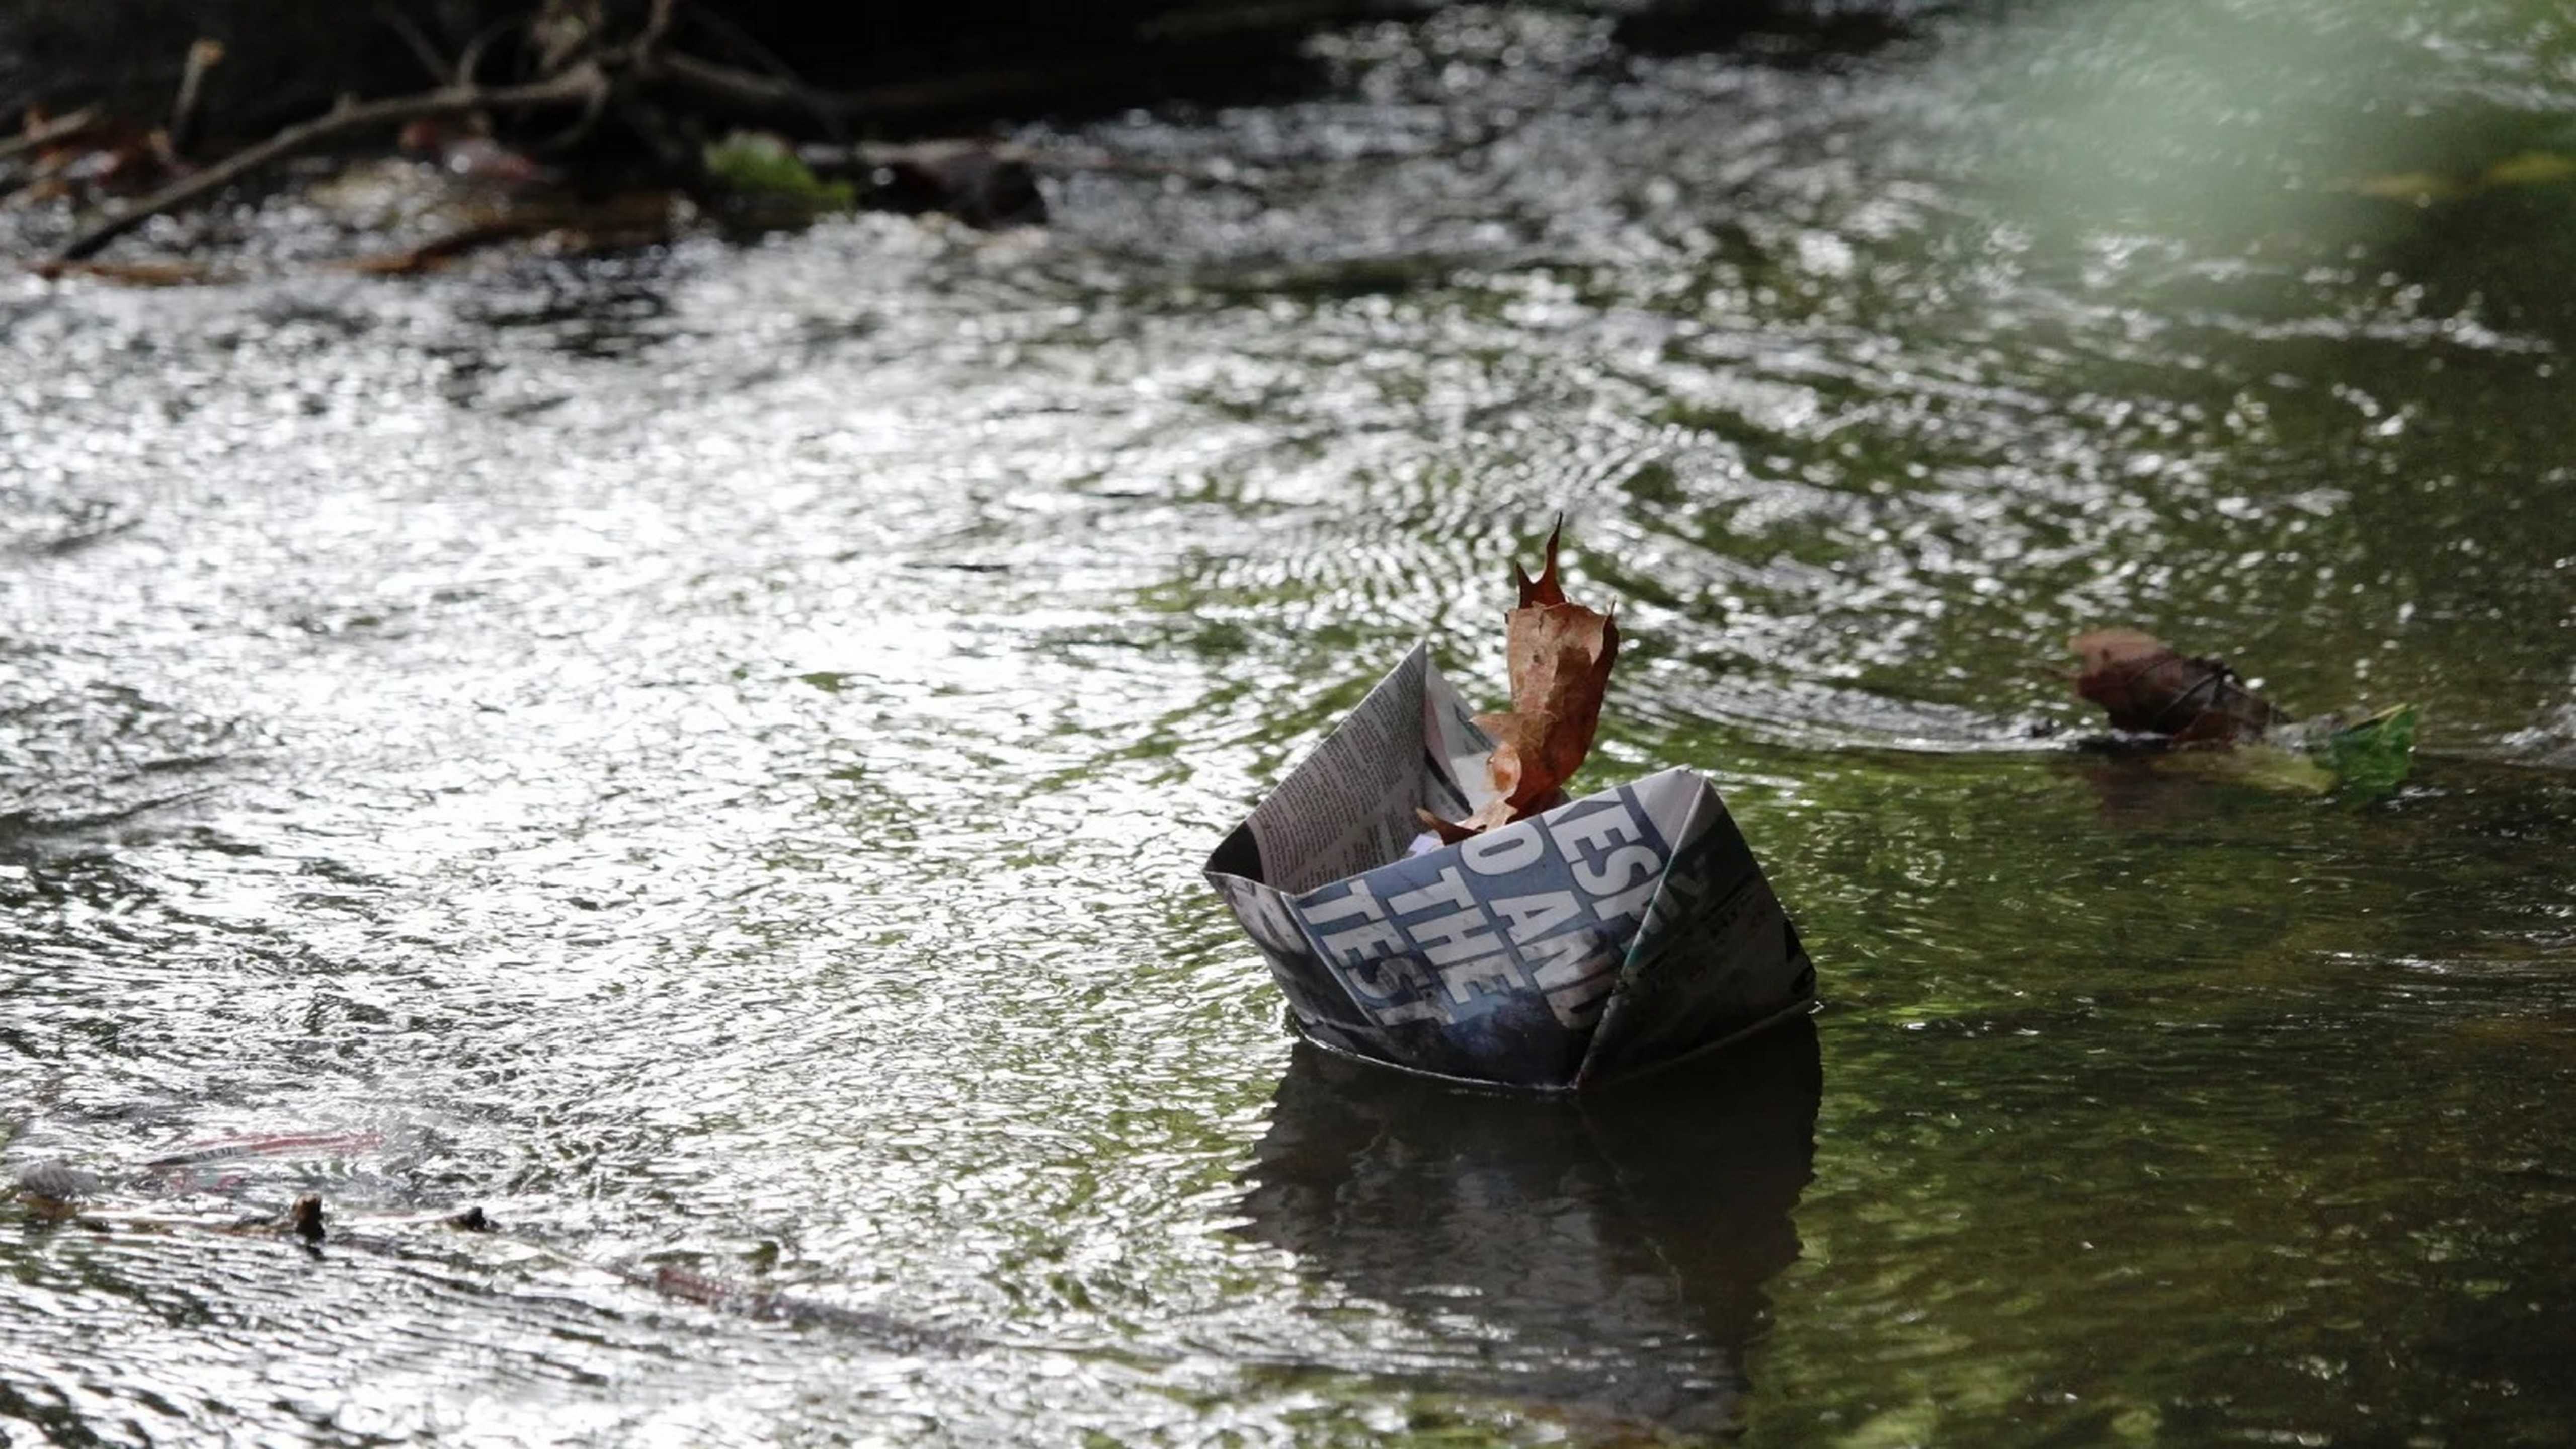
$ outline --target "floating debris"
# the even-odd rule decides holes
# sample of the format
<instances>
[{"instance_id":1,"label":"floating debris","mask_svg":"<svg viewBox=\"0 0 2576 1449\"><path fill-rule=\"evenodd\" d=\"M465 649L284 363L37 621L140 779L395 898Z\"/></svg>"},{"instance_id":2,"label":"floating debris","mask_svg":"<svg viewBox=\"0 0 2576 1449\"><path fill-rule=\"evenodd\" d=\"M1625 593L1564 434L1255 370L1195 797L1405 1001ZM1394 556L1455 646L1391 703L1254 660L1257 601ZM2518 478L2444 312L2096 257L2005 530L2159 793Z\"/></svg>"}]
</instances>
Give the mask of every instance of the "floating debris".
<instances>
[{"instance_id":1,"label":"floating debris","mask_svg":"<svg viewBox=\"0 0 2576 1449\"><path fill-rule=\"evenodd\" d=\"M2418 715L2412 705L2395 705L2355 721L2337 713L2301 721L2257 693L2222 659L2186 656L2152 636L2132 629L2104 629L2076 635L2067 642L2083 663L2074 686L2081 697L2104 708L2112 728L2132 738L2099 742L2161 748L2198 747L2201 755L2224 751L2242 761L2224 772L2254 783L2317 794L2343 788L2362 794L2385 793L2403 780L2410 769Z\"/></svg>"}]
</instances>

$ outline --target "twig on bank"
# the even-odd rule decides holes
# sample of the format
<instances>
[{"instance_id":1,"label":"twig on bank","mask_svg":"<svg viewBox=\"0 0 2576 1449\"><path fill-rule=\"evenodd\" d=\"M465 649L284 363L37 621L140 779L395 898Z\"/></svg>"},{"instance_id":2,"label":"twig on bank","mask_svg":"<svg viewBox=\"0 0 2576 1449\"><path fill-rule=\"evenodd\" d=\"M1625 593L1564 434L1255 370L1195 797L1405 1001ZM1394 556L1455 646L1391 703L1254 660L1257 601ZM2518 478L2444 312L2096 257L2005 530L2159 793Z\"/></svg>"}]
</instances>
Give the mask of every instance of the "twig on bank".
<instances>
[{"instance_id":1,"label":"twig on bank","mask_svg":"<svg viewBox=\"0 0 2576 1449\"><path fill-rule=\"evenodd\" d=\"M202 110L206 77L225 57L225 48L221 42L210 38L200 38L191 44L185 58L182 76L172 107L166 129L169 150L174 156L185 156L192 147Z\"/></svg>"},{"instance_id":2,"label":"twig on bank","mask_svg":"<svg viewBox=\"0 0 2576 1449\"><path fill-rule=\"evenodd\" d=\"M433 82L443 86L453 84L462 79L409 15L387 0L381 0L375 7L376 18L394 32L421 64Z\"/></svg>"},{"instance_id":3,"label":"twig on bank","mask_svg":"<svg viewBox=\"0 0 2576 1449\"><path fill-rule=\"evenodd\" d=\"M632 45L628 54L640 62L647 62L658 52L673 23L677 0L652 0L646 23Z\"/></svg>"},{"instance_id":4,"label":"twig on bank","mask_svg":"<svg viewBox=\"0 0 2576 1449\"><path fill-rule=\"evenodd\" d=\"M601 118L606 114L613 87L601 85L583 100L581 112L570 125L556 135L538 143L530 148L535 155L550 155L567 153L589 137L595 130Z\"/></svg>"},{"instance_id":5,"label":"twig on bank","mask_svg":"<svg viewBox=\"0 0 2576 1449\"><path fill-rule=\"evenodd\" d=\"M481 63L489 47L511 31L527 29L537 18L533 14L504 17L485 27L469 39L453 73L451 84L470 85L479 84Z\"/></svg>"},{"instance_id":6,"label":"twig on bank","mask_svg":"<svg viewBox=\"0 0 2576 1449\"><path fill-rule=\"evenodd\" d=\"M0 141L0 160L10 159L26 152L39 149L83 132L100 119L101 111L97 105L83 107L64 116L26 128L16 135Z\"/></svg>"},{"instance_id":7,"label":"twig on bank","mask_svg":"<svg viewBox=\"0 0 2576 1449\"><path fill-rule=\"evenodd\" d=\"M651 0L638 29L616 40L590 32L563 47L571 61L535 80L487 86L478 75L488 49L502 37L528 28L546 10L497 22L471 37L454 66L443 66L425 36L389 4L376 9L441 81L435 88L412 95L364 102L346 96L327 113L285 128L260 143L169 180L162 188L93 219L31 270L48 277L64 275L149 220L215 194L265 167L358 131L435 118L471 117L479 133L491 111L572 108L576 113L556 135L534 144L535 154L560 154L585 144L604 124L630 131L673 183L692 191L707 185L697 133L673 120L692 111L805 112L837 135L851 118L877 120L1035 93L1103 66L1076 61L1048 68L1001 69L844 91L809 86L730 23L706 8L685 10L681 0ZM907 156L887 164L917 169L937 204L953 191L1002 219L1028 219L1043 212L1025 162L978 152L962 160ZM478 227L374 264L409 271L494 237L493 228ZM709 61L679 49L677 41L693 22L767 69L757 70ZM87 129L95 119L87 111L0 145L0 158ZM184 84L174 124L182 130L196 109L194 83ZM191 82L199 82L218 51L192 55Z\"/></svg>"},{"instance_id":8,"label":"twig on bank","mask_svg":"<svg viewBox=\"0 0 2576 1449\"><path fill-rule=\"evenodd\" d=\"M858 107L848 95L809 88L789 78L763 75L677 53L655 57L657 75L714 99L752 110L807 110L819 115L836 115Z\"/></svg>"},{"instance_id":9,"label":"twig on bank","mask_svg":"<svg viewBox=\"0 0 2576 1449\"><path fill-rule=\"evenodd\" d=\"M605 92L609 80L595 63L583 62L553 77L520 85L486 88L465 83L410 96L365 103L345 101L321 117L284 129L266 141L193 173L82 230L36 268L41 274L88 257L151 218L221 188L257 170L317 144L352 131L424 118L511 107L592 103Z\"/></svg>"},{"instance_id":10,"label":"twig on bank","mask_svg":"<svg viewBox=\"0 0 2576 1449\"><path fill-rule=\"evenodd\" d=\"M656 57L652 77L720 104L754 112L804 111L819 117L859 118L881 121L1021 98L1120 72L1128 62L1069 60L1052 67L1009 67L873 85L860 90L824 90L675 52Z\"/></svg>"},{"instance_id":11,"label":"twig on bank","mask_svg":"<svg viewBox=\"0 0 2576 1449\"><path fill-rule=\"evenodd\" d=\"M765 72L796 86L805 86L803 79L775 53L738 25L715 11L700 6L687 14L697 27ZM850 139L842 114L830 108L820 108L813 113L834 145L847 145Z\"/></svg>"}]
</instances>

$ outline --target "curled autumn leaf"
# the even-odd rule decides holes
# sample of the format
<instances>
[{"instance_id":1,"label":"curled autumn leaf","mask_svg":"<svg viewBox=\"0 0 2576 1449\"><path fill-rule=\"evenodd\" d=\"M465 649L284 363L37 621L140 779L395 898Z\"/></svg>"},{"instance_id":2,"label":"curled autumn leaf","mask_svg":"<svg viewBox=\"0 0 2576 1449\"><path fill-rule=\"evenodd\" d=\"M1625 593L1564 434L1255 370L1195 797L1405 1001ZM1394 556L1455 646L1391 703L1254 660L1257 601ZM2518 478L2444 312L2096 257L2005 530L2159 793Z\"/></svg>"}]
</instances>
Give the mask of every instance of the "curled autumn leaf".
<instances>
[{"instance_id":1,"label":"curled autumn leaf","mask_svg":"<svg viewBox=\"0 0 2576 1449\"><path fill-rule=\"evenodd\" d=\"M2081 696L2107 710L2114 729L2167 736L2179 743L2234 744L2258 740L2274 727L2289 723L2292 717L2250 690L2230 666L2217 659L2184 656L2150 635L2129 629L2105 629L2077 635L2068 642L2083 662L2075 687Z\"/></svg>"},{"instance_id":2,"label":"curled autumn leaf","mask_svg":"<svg viewBox=\"0 0 2576 1449\"><path fill-rule=\"evenodd\" d=\"M1541 574L1533 580L1514 564L1520 603L1505 617L1512 706L1508 712L1479 716L1476 723L1498 741L1486 764L1495 796L1464 821L1449 823L1423 810L1421 820L1447 844L1545 810L1583 763L1597 733L1600 710L1619 642L1614 619L1567 599L1557 570L1561 523L1548 537Z\"/></svg>"}]
</instances>

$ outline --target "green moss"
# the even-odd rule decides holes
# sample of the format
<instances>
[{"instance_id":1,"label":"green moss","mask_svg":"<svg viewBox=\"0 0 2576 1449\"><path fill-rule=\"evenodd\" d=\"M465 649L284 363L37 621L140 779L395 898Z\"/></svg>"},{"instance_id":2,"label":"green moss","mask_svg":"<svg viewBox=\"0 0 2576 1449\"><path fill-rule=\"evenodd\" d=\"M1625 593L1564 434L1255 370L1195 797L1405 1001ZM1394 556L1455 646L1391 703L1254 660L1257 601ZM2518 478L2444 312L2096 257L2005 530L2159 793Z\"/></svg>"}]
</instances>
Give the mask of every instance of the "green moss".
<instances>
[{"instance_id":1,"label":"green moss","mask_svg":"<svg viewBox=\"0 0 2576 1449\"><path fill-rule=\"evenodd\" d=\"M850 182L823 182L779 137L739 131L705 148L704 163L709 179L762 211L799 211L807 217L829 211L847 210L855 205L856 193Z\"/></svg>"}]
</instances>

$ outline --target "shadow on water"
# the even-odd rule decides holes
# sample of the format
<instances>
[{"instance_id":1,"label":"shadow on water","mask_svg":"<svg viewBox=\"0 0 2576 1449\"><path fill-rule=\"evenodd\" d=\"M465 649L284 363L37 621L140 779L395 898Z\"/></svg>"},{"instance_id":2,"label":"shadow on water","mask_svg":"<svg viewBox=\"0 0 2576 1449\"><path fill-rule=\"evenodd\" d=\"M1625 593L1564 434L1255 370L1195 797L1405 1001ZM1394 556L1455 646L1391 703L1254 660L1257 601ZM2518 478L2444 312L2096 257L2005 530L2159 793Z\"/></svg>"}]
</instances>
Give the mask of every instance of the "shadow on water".
<instances>
[{"instance_id":1,"label":"shadow on water","mask_svg":"<svg viewBox=\"0 0 2576 1449\"><path fill-rule=\"evenodd\" d=\"M1720 1432L1739 1424L1746 1348L1768 1324L1767 1282L1801 1253L1792 1213L1811 1174L1822 1074L1815 1024L1802 1017L1735 1050L1573 1103L1461 1092L1300 1047L1279 1090L1249 1178L1244 1235L1294 1254L1304 1275L1393 1306L1462 1351L1417 1376L1431 1388L1544 1401L1574 1414L1650 1422L1686 1432Z\"/></svg>"}]
</instances>

